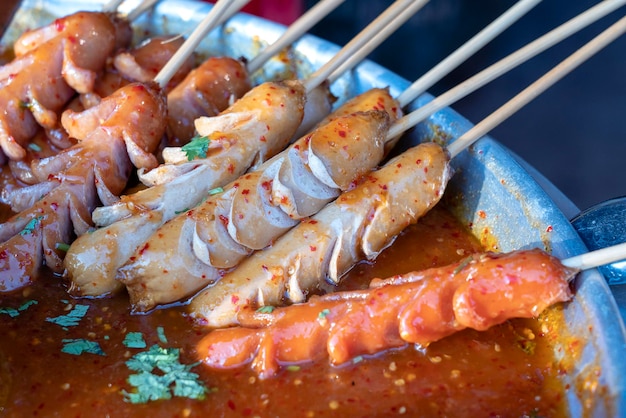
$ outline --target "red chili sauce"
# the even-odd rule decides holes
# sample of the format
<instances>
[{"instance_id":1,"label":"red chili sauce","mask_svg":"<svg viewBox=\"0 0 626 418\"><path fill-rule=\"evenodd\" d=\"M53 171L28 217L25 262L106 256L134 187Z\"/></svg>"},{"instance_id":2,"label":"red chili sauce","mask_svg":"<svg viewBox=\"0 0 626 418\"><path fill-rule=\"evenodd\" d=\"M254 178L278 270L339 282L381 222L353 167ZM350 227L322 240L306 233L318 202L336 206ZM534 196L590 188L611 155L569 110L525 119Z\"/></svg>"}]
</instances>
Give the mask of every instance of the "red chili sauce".
<instances>
[{"instance_id":1,"label":"red chili sauce","mask_svg":"<svg viewBox=\"0 0 626 418\"><path fill-rule=\"evenodd\" d=\"M38 416L87 417L188 417L198 416L301 417L458 416L479 417L500 416L515 417L532 416L553 417L566 415L564 388L559 376L566 367L555 360L552 348L562 316L557 306L536 320L513 320L484 332L462 331L422 349L411 346L364 358L342 367L332 367L325 362L281 370L277 377L261 380L247 366L242 369L214 372L199 364L191 368L208 388L204 401L180 397L138 404L127 402L122 391L132 392L133 388L127 380L132 373L125 363L132 356L147 349L129 348L123 343L129 332L141 332L148 348L154 345L180 348L180 363L191 364L197 361L195 345L207 331L194 326L184 315L184 306L154 311L146 315L131 315L127 296L122 294L110 299L74 300L67 295L61 278L46 274L35 284L16 295L0 297L0 308L14 308L13 315L0 313L0 416L15 417ZM478 241L442 207L437 207L415 226L410 228L372 264L365 263L354 268L341 285L342 289L362 288L373 278L448 264L483 250ZM68 354L61 350L72 339L96 342L103 353ZM62 326L46 319L67 315L77 305L88 305L88 311L75 326Z\"/></svg>"}]
</instances>

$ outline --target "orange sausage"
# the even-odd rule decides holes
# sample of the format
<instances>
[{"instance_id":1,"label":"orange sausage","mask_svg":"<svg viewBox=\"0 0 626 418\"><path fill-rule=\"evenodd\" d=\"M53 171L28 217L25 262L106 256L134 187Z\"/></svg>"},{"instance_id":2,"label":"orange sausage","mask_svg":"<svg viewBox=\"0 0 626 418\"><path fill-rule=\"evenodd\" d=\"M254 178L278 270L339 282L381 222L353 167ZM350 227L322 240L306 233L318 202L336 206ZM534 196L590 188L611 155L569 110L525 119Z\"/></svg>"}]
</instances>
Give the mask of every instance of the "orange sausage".
<instances>
[{"instance_id":1,"label":"orange sausage","mask_svg":"<svg viewBox=\"0 0 626 418\"><path fill-rule=\"evenodd\" d=\"M442 268L435 268L382 280L375 279L368 290L336 293L313 298L308 302L283 308L277 308L269 313L252 312L249 308L238 313L241 326L209 332L196 347L200 360L210 368L235 368L250 363L262 378L272 377L282 365L315 361L327 355L332 365L340 365L358 356L374 354L384 350L412 343L424 346L466 328L483 330L515 317L529 318L538 316L549 305L570 300L572 294L568 282L577 272L564 266L554 257L538 249L499 254L489 253L474 256Z\"/></svg>"}]
</instances>

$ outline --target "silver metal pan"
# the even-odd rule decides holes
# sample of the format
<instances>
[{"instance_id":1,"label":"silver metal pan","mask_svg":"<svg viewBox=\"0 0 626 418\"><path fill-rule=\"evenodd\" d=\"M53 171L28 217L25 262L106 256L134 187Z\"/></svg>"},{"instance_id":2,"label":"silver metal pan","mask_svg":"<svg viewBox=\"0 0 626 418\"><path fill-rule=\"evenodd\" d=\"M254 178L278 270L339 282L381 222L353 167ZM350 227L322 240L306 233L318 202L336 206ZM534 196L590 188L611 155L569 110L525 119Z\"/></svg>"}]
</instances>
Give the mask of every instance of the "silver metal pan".
<instances>
[{"instance_id":1,"label":"silver metal pan","mask_svg":"<svg viewBox=\"0 0 626 418\"><path fill-rule=\"evenodd\" d=\"M485 137L454 160L455 174L446 193L446 203L463 223L471 226L473 232L480 237L486 227L502 251L534 247L541 247L562 258L585 252L586 247L561 209L572 205L543 177L491 137ZM626 332L615 300L603 276L595 269L580 274L575 283L576 297L565 308L566 332L586 342L573 374L564 377L572 388L566 395L572 416L580 416L583 401L576 390L592 370L601 370L599 382L607 394L594 400L592 416L626 416ZM261 46L277 38L285 27L249 15L239 14L218 30L214 31L200 46L201 52L208 54L253 57ZM186 33L206 14L210 6L205 3L186 0L162 0L154 10L137 21L136 25L142 28L141 34ZM294 73L301 77L327 61L340 47L313 36L306 36L294 45L292 68L277 60L271 62L255 77L262 79L285 76ZM342 100L373 87L389 86L393 95L399 95L410 83L373 62L364 62L352 72L345 75L332 86L333 93ZM25 0L16 16L16 22L5 35L5 43L28 27L35 27L50 21L51 17L64 15L79 9L99 9L103 3L65 0ZM472 126L467 120L450 108L437 113L406 135L399 144L399 149L433 138L435 134L454 139ZM431 96L424 95L410 105L416 108L431 100ZM123 8L132 8L134 2L127 2ZM564 351L557 348L557 357Z\"/></svg>"}]
</instances>

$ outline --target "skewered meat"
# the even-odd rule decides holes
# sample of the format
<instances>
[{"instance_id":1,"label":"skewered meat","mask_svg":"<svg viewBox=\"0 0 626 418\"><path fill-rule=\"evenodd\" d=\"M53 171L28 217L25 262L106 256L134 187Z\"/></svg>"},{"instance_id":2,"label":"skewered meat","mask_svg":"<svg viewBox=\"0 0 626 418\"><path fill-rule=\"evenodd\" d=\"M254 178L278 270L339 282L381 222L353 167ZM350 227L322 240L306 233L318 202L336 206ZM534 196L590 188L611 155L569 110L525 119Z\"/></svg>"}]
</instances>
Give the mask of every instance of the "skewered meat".
<instances>
[{"instance_id":1,"label":"skewered meat","mask_svg":"<svg viewBox=\"0 0 626 418\"><path fill-rule=\"evenodd\" d=\"M68 133L79 141L76 145L40 162L38 169L42 176L47 175L48 180L30 187L47 188L44 196L32 194L33 200L18 213L0 226L0 292L8 292L24 286L36 278L39 270L43 263L59 274L63 271L63 246L72 241L74 235L85 234L91 225L91 211L100 203L111 204L124 189L132 168L131 162L138 166L152 165L154 156L150 154L156 147L164 134L166 109L164 99L155 89L143 84L129 84L103 100L96 106L78 114L71 111L64 112L62 122Z\"/></svg>"},{"instance_id":2,"label":"skewered meat","mask_svg":"<svg viewBox=\"0 0 626 418\"><path fill-rule=\"evenodd\" d=\"M319 360L328 357L332 365L341 365L358 356L374 354L390 348L396 348L411 343L425 347L431 343L466 328L472 328L481 331L512 318L534 318L550 305L569 300L572 296L568 282L577 271L563 266L559 260L540 250L528 250L503 254L487 253L473 256L452 265L373 281L368 290L336 293L314 298L305 303L261 312L246 309L239 312L240 327L214 330L201 340L197 349L200 360L209 367L220 369L240 367L251 362L254 370L263 378L274 376L281 366Z\"/></svg>"},{"instance_id":3,"label":"skewered meat","mask_svg":"<svg viewBox=\"0 0 626 418\"><path fill-rule=\"evenodd\" d=\"M196 205L205 198L210 190L223 185L235 179L256 163L260 163L283 148L295 132L303 117L305 96L301 84L288 81L276 83L268 82L254 88L219 116L210 118L203 118L197 121L198 131L210 139L206 157L189 160L181 149L170 149L165 156L172 154L183 164L160 166L148 173L161 177L168 177L168 181L134 194L125 196L116 204L96 209L92 217L96 224L105 227L78 238L71 247L66 258L67 273L72 283L71 292L78 295L100 295L112 292L123 286L115 280L117 269L126 262L133 254L161 225L181 212ZM169 172L174 166L181 170L173 176ZM97 259L92 256L94 249L101 255ZM134 234L128 235L128 230L133 230Z\"/></svg>"},{"instance_id":4,"label":"skewered meat","mask_svg":"<svg viewBox=\"0 0 626 418\"><path fill-rule=\"evenodd\" d=\"M192 314L199 322L215 327L228 326L236 323L237 312L248 307L279 304L285 299L292 302L300 302L326 278L335 283L358 261L365 259L374 259L407 226L414 223L440 200L450 175L447 153L440 146L429 142L410 149L387 163L383 168L371 173L354 189L346 192L314 216L298 225L265 250L255 254L243 262L214 285L206 288L193 298L190 307Z\"/></svg>"},{"instance_id":5,"label":"skewered meat","mask_svg":"<svg viewBox=\"0 0 626 418\"><path fill-rule=\"evenodd\" d=\"M240 61L227 57L211 57L187 75L188 76L168 94L168 137L170 146L181 146L193 138L195 134L195 128L194 121L200 117L215 116L226 109L237 99L249 91L251 87L246 68Z\"/></svg>"},{"instance_id":6,"label":"skewered meat","mask_svg":"<svg viewBox=\"0 0 626 418\"><path fill-rule=\"evenodd\" d=\"M188 296L205 285L216 280L228 269L236 265L254 249L263 248L296 224L299 218L309 216L374 167L382 159L385 135L391 118L386 110L371 110L337 118L297 141L285 151L267 162L257 170L249 173L224 188L224 193L209 198L199 206L165 224L143 245L139 248L131 260L119 270L119 279L126 285L135 309L144 310ZM306 195L311 196L313 205L301 205L301 199ZM277 186L281 182L280 194Z\"/></svg>"},{"instance_id":7,"label":"skewered meat","mask_svg":"<svg viewBox=\"0 0 626 418\"><path fill-rule=\"evenodd\" d=\"M0 106L3 110L0 120L0 149L10 160L22 160L26 154L24 147L42 125L47 131L58 128L57 114L75 93L87 93L92 92L97 73L103 69L107 58L113 53L116 47L130 41L130 29L126 23L109 14L90 12L80 12L57 20L49 25L24 34L15 45L16 60L0 68Z\"/></svg>"},{"instance_id":8,"label":"skewered meat","mask_svg":"<svg viewBox=\"0 0 626 418\"><path fill-rule=\"evenodd\" d=\"M129 50L123 50L114 56L111 68L96 79L94 88L95 98L91 93L81 96L81 102L88 107L96 103L102 98L114 94L116 90L132 82L151 82L158 73L185 41L181 36L171 37L161 36L148 39ZM165 88L166 92L182 81L192 69L194 65L194 57L191 56L181 64L179 69Z\"/></svg>"}]
</instances>

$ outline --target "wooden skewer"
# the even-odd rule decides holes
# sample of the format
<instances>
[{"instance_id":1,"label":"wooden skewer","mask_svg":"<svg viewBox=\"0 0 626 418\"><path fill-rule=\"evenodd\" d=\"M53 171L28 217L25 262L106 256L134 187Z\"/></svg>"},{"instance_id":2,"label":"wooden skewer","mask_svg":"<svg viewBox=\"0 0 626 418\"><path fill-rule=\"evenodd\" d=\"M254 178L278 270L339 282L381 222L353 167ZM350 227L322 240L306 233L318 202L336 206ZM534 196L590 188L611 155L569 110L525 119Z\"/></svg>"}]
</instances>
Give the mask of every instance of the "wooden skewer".
<instances>
[{"instance_id":1,"label":"wooden skewer","mask_svg":"<svg viewBox=\"0 0 626 418\"><path fill-rule=\"evenodd\" d=\"M162 87L166 86L181 65L193 52L207 34L220 22L220 18L227 12L231 13L235 10L239 10L251 0L218 0L213 6L205 18L201 21L188 38L156 76L154 81Z\"/></svg>"},{"instance_id":2,"label":"wooden skewer","mask_svg":"<svg viewBox=\"0 0 626 418\"><path fill-rule=\"evenodd\" d=\"M254 73L262 67L267 60L279 53L282 49L291 44L337 7L346 0L322 0L317 3L286 29L286 31L274 42L265 49L248 63L247 68L250 74Z\"/></svg>"},{"instance_id":3,"label":"wooden skewer","mask_svg":"<svg viewBox=\"0 0 626 418\"><path fill-rule=\"evenodd\" d=\"M143 0L136 8L131 11L126 15L126 19L131 22L135 20L141 15L156 4L159 0Z\"/></svg>"},{"instance_id":4,"label":"wooden skewer","mask_svg":"<svg viewBox=\"0 0 626 418\"><path fill-rule=\"evenodd\" d=\"M465 43L417 80L401 94L396 98L403 108L425 92L453 70L523 16L543 0L521 0L513 6Z\"/></svg>"},{"instance_id":5,"label":"wooden skewer","mask_svg":"<svg viewBox=\"0 0 626 418\"><path fill-rule=\"evenodd\" d=\"M564 60L525 89L448 146L448 150L452 158L468 147L546 90L562 78L616 39L626 31L626 16L618 21Z\"/></svg>"},{"instance_id":6,"label":"wooden skewer","mask_svg":"<svg viewBox=\"0 0 626 418\"><path fill-rule=\"evenodd\" d=\"M112 12L116 10L121 4L125 0L111 0L106 3L105 4L102 9L105 12Z\"/></svg>"},{"instance_id":7,"label":"wooden skewer","mask_svg":"<svg viewBox=\"0 0 626 418\"><path fill-rule=\"evenodd\" d=\"M619 261L626 260L626 243L622 243L586 253L568 258L561 261L563 265L580 270L585 270L598 267L604 265L613 263Z\"/></svg>"},{"instance_id":8,"label":"wooden skewer","mask_svg":"<svg viewBox=\"0 0 626 418\"><path fill-rule=\"evenodd\" d=\"M362 48L372 38L379 32L389 25L393 25L397 28L399 21L393 22L397 16L402 15L407 19L429 1L427 0L397 0L389 7L348 43L328 62L313 73L304 82L305 90L309 92L329 78L328 77L342 62Z\"/></svg>"},{"instance_id":9,"label":"wooden skewer","mask_svg":"<svg viewBox=\"0 0 626 418\"><path fill-rule=\"evenodd\" d=\"M452 104L505 73L582 29L626 4L626 0L605 0L594 6L520 49L437 97L420 108L398 120L390 129L388 138L394 138L427 118L434 113Z\"/></svg>"},{"instance_id":10,"label":"wooden skewer","mask_svg":"<svg viewBox=\"0 0 626 418\"><path fill-rule=\"evenodd\" d=\"M345 59L325 78L331 83L335 81L343 74L353 67L358 63L364 59L377 47L409 19L413 15L429 1L425 1L417 1L398 15L387 25L374 33L372 37L368 40L352 54L349 49L345 53Z\"/></svg>"}]
</instances>

